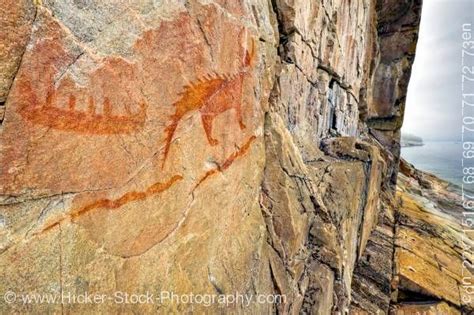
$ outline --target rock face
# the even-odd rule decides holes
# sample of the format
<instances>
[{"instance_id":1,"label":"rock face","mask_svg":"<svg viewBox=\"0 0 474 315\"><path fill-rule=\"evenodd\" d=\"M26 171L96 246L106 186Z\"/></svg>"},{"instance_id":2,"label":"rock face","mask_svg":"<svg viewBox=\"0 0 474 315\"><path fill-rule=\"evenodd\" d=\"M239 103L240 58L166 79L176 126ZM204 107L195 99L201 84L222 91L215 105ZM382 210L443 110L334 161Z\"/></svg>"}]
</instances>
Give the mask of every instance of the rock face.
<instances>
[{"instance_id":1,"label":"rock face","mask_svg":"<svg viewBox=\"0 0 474 315\"><path fill-rule=\"evenodd\" d=\"M11 86L24 52L30 36L32 24L35 17L35 7L32 1L26 0L6 0L0 9L0 24L2 27L2 32L0 35L0 89L0 123L4 118L5 110L4 106Z\"/></svg>"},{"instance_id":2,"label":"rock face","mask_svg":"<svg viewBox=\"0 0 474 315\"><path fill-rule=\"evenodd\" d=\"M368 117L367 122L371 135L384 145L394 156L394 161L389 166L389 173L393 185L396 182L400 152L400 129L402 125L408 85L416 49L416 44L421 13L422 0L409 0L405 1L389 0L377 0L378 23L377 29L379 48L379 60L373 76L372 99L368 107Z\"/></svg>"},{"instance_id":3,"label":"rock face","mask_svg":"<svg viewBox=\"0 0 474 315\"><path fill-rule=\"evenodd\" d=\"M403 162L403 173L400 178L398 217L396 228L395 251L395 274L394 281L398 289L398 301L413 301L415 296L419 299L445 301L453 307L460 309L465 313L472 313L474 309L474 302L471 297L472 279L473 275L472 262L474 257L469 249L474 245L470 234L461 223L466 221L462 218L463 206L463 201L457 189L431 175L412 169Z\"/></svg>"},{"instance_id":4,"label":"rock face","mask_svg":"<svg viewBox=\"0 0 474 315\"><path fill-rule=\"evenodd\" d=\"M469 249L473 246L472 236L465 232L462 223L463 202L458 188L431 175L417 170L402 160L395 199L390 200L382 199L384 210L378 225L371 237L366 251L356 267L351 308L354 313L384 313L388 306L394 314L471 314L474 310L470 292L472 285L472 253Z\"/></svg>"},{"instance_id":5,"label":"rock face","mask_svg":"<svg viewBox=\"0 0 474 315\"><path fill-rule=\"evenodd\" d=\"M110 294L116 291L135 292L166 290L181 294L192 292L253 292L272 293L272 288L265 253L264 223L258 201L264 166L263 121L264 114L262 108L269 98L270 67L275 57L270 45L272 33L265 35L259 28L272 31L270 20L256 22L253 12L261 12L262 16L270 16L268 3L227 3L175 2L166 3L142 1L118 7L115 1L44 1L37 7L29 42L8 98L1 136L2 213L5 223L1 231L2 290L63 293L98 292ZM135 306L108 303L100 305L35 305L34 312L90 312L130 312ZM163 303L162 309L173 311L200 310L199 306ZM28 311L27 306L18 304L7 307L3 302L1 310ZM152 312L158 305L146 304L137 309ZM254 310L266 311L271 305L254 305Z\"/></svg>"},{"instance_id":6,"label":"rock face","mask_svg":"<svg viewBox=\"0 0 474 315\"><path fill-rule=\"evenodd\" d=\"M1 105L0 156L0 292L64 295L129 293L134 294L169 292L182 296L190 293L216 295L239 294L254 298L248 303L188 303L171 299L144 303L36 303L0 300L0 312L65 313L289 313L321 314L443 312L456 314L473 306L460 297L459 225L450 216L459 213L459 205L445 206L456 195L443 189L425 188L432 180L412 169L404 178L397 194L394 188L398 172L400 130L408 81L415 51L421 5L420 1L353 1L252 0L172 1L60 0L24 1L10 3L1 9L0 24L3 30L0 49L0 99ZM274 294L284 299L257 301L256 297Z\"/></svg>"}]
</instances>

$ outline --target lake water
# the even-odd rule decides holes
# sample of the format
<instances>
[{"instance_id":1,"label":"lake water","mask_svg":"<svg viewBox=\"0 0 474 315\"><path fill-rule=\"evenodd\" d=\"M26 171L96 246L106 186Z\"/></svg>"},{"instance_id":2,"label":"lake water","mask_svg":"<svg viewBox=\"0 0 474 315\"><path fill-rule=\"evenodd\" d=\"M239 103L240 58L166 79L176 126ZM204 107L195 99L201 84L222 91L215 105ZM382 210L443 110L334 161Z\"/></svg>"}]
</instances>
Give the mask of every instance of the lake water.
<instances>
[{"instance_id":1,"label":"lake water","mask_svg":"<svg viewBox=\"0 0 474 315\"><path fill-rule=\"evenodd\" d=\"M402 148L401 156L410 163L414 165L419 169L436 175L441 178L456 184L461 185L463 175L461 162L462 156L462 142L425 142L425 146L421 146ZM474 159L472 164L474 166Z\"/></svg>"}]
</instances>

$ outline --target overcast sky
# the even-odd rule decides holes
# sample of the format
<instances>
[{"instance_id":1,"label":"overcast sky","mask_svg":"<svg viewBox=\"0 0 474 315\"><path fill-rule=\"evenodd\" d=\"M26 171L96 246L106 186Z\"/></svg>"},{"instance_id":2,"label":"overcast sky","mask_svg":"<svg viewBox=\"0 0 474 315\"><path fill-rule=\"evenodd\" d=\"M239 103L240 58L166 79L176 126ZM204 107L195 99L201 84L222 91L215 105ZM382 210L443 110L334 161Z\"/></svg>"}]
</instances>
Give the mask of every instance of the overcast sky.
<instances>
[{"instance_id":1,"label":"overcast sky","mask_svg":"<svg viewBox=\"0 0 474 315\"><path fill-rule=\"evenodd\" d=\"M461 133L461 66L462 24L470 22L474 32L474 0L424 0L418 46L408 93L404 124L402 131L420 136L426 140L459 140ZM469 64L474 66L474 56ZM474 88L474 81L470 84Z\"/></svg>"}]
</instances>

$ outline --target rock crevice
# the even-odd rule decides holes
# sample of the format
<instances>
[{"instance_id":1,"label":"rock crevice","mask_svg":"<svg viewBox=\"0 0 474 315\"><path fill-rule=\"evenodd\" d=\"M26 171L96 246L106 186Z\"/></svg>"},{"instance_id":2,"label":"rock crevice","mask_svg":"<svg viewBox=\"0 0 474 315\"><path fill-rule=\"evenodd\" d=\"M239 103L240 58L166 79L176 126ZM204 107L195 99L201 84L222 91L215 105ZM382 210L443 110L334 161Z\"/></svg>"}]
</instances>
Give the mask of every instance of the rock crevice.
<instances>
[{"instance_id":1,"label":"rock crevice","mask_svg":"<svg viewBox=\"0 0 474 315\"><path fill-rule=\"evenodd\" d=\"M284 295L279 302L225 305L165 302L161 304L123 305L112 303L85 305L67 303L27 306L0 302L0 312L21 313L154 313L195 313L376 314L422 312L471 313L474 307L461 298L460 264L459 203L454 190L447 184L402 162L399 176L400 134L410 73L415 54L422 1L369 0L317 1L289 0L133 1L117 5L115 0L14 1L0 10L0 27L6 31L0 49L0 168L0 291L56 293L94 293L172 291L177 294L200 293L217 294ZM438 284L427 274L435 274Z\"/></svg>"}]
</instances>

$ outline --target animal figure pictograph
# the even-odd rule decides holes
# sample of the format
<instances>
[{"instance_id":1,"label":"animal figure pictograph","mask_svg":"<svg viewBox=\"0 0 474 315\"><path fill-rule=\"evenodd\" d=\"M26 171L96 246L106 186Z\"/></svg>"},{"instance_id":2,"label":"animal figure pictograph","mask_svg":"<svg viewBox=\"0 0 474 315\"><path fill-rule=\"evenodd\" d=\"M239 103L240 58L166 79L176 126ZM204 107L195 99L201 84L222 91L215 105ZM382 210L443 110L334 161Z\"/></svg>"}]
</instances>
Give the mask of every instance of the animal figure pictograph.
<instances>
[{"instance_id":1,"label":"animal figure pictograph","mask_svg":"<svg viewBox=\"0 0 474 315\"><path fill-rule=\"evenodd\" d=\"M198 110L200 113L202 123L207 139L210 145L214 146L218 144L218 140L214 138L212 134L213 128L213 120L220 114L232 109L234 109L237 120L241 130L247 128L243 121L242 108L242 97L244 80L251 67L255 52L254 42L252 41L250 51L245 50L241 68L237 73L231 74L219 74L215 73L209 74L184 87L181 93L179 94L180 98L173 104L175 108L175 112L171 117L171 122L165 129L165 145L163 157L162 168L164 168L166 161L174 135L180 121L189 113Z\"/></svg>"}]
</instances>

